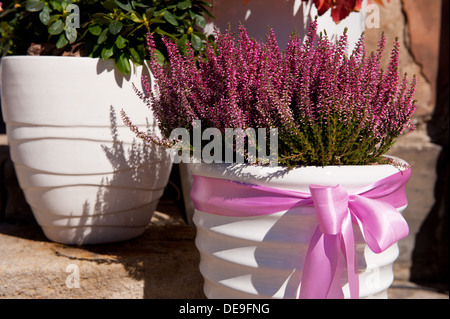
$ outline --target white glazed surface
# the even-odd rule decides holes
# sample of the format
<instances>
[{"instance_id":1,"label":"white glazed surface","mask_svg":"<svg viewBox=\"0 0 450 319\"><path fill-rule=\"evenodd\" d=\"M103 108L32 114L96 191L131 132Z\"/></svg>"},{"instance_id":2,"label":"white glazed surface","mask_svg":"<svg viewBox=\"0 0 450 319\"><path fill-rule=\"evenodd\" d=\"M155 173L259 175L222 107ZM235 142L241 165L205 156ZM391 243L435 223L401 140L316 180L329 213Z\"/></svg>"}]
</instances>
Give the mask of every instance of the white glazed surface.
<instances>
[{"instance_id":1,"label":"white glazed surface","mask_svg":"<svg viewBox=\"0 0 450 319\"><path fill-rule=\"evenodd\" d=\"M2 59L2 110L7 129L10 150L20 185L37 220L49 240L69 244L95 244L125 240L141 235L151 218L169 177L172 163L166 149L144 146L122 122L119 111L123 108L142 130L157 130L152 114L133 90L132 83L142 90L141 75L149 75L147 67L134 67L130 76L124 77L114 70L114 61L103 61L99 59L68 57L36 57L10 56Z\"/></svg>"},{"instance_id":2,"label":"white glazed surface","mask_svg":"<svg viewBox=\"0 0 450 319\"><path fill-rule=\"evenodd\" d=\"M298 298L304 260L310 239L317 226L317 220L313 207L300 207L291 210L261 217L228 217L209 214L196 210L193 220L197 228L196 244L201 254L200 270L205 279L204 292L208 298ZM333 186L339 184L349 192L388 176L398 171L396 167L389 165L324 167L303 167L288 171L280 167L265 168L240 164L191 164L193 175L232 179L274 187L303 191L307 191L309 183ZM359 229L354 225L360 284L360 298L387 298L387 290L393 280L392 266L399 253L397 243L380 254L373 253L364 242ZM342 279L340 283L345 298L349 298L349 293L344 260L342 255L338 271ZM268 177L277 172L278 177ZM398 210L403 211L405 206Z\"/></svg>"}]
</instances>

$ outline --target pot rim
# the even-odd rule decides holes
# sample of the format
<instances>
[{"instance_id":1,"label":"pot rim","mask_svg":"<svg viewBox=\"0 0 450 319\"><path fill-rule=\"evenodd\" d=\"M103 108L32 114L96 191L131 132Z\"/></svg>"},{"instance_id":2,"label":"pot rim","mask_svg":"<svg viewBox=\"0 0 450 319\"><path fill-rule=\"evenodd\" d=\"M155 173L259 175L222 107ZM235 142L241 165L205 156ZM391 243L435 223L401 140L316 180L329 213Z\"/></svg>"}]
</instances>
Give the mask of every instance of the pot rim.
<instances>
[{"instance_id":1,"label":"pot rim","mask_svg":"<svg viewBox=\"0 0 450 319\"><path fill-rule=\"evenodd\" d=\"M407 169L410 165L405 161L397 157L385 155L385 157L392 159L400 165L389 164L367 165L333 165L321 167L319 166L303 166L290 169L279 166L274 167L245 164L214 163L210 164L204 163L190 163L189 166L193 175L214 178L225 179L248 183L301 191L307 191L310 184L334 186L338 184L346 187L348 191L353 191L399 172Z\"/></svg>"},{"instance_id":2,"label":"pot rim","mask_svg":"<svg viewBox=\"0 0 450 319\"><path fill-rule=\"evenodd\" d=\"M394 162L386 164L376 164L378 163L363 165L334 165L320 166L314 165L296 166L291 170L302 170L309 169L307 170L315 169L354 168L381 167L396 167L400 169L400 170L404 170L410 166L406 161L398 157L391 155L383 155L383 157L390 159ZM244 163L195 163L192 161L188 164L192 167L209 166L213 167L214 166L220 169L232 169L242 167L257 167L258 169L267 170L279 169L288 170L287 166L277 166L255 165Z\"/></svg>"},{"instance_id":3,"label":"pot rim","mask_svg":"<svg viewBox=\"0 0 450 319\"><path fill-rule=\"evenodd\" d=\"M39 59L41 60L46 59L50 60L53 59L65 59L69 58L71 59L98 60L102 58L97 58L82 56L65 56L45 55L9 55L1 58L2 62L4 60L10 60L25 59L29 60L30 59ZM112 59L107 59L110 60L114 60Z\"/></svg>"}]
</instances>

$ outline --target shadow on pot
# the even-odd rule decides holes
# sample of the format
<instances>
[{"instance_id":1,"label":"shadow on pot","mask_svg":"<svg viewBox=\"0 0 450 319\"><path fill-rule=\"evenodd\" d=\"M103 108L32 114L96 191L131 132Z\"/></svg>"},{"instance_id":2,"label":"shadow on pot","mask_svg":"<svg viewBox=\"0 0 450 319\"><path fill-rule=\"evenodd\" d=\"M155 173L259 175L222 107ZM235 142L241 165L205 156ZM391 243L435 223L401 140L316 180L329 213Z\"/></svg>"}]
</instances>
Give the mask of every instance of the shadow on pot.
<instances>
[{"instance_id":1,"label":"shadow on pot","mask_svg":"<svg viewBox=\"0 0 450 319\"><path fill-rule=\"evenodd\" d=\"M98 75L104 72L114 72L115 81L118 86L118 87L122 88L124 80L128 83L132 75L125 75L120 72L115 65L115 63L113 59L109 59L107 60L99 60L99 63L97 63L96 71ZM134 65L131 66L135 67Z\"/></svg>"},{"instance_id":2,"label":"shadow on pot","mask_svg":"<svg viewBox=\"0 0 450 319\"><path fill-rule=\"evenodd\" d=\"M59 191L65 194L72 193L74 202L73 207L78 203L80 212L69 211L64 204L59 205L65 208L64 213L51 207L46 210L39 210L38 221L48 238L57 242L69 244L95 244L113 242L131 239L140 235L144 232L163 193L170 175L171 163L167 150L159 147L145 145L134 140L130 142L125 142L120 139L120 129L128 129L118 126L114 108L111 106L110 117L111 125L110 130L111 140L107 142L94 141L100 146L112 169L112 173L100 173L87 176L82 182L78 175L76 184L68 179L66 184L60 184L48 191L56 193L51 196L58 196ZM148 129L155 127L148 123Z\"/></svg>"}]
</instances>

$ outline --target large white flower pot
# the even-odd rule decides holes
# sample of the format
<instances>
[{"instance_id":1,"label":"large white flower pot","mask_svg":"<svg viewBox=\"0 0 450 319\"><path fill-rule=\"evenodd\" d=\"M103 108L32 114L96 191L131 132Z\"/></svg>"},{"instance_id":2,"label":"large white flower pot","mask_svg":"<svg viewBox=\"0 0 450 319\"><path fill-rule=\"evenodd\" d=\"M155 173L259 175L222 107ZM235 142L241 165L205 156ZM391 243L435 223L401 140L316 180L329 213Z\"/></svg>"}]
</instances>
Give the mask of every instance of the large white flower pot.
<instances>
[{"instance_id":1,"label":"large white flower pot","mask_svg":"<svg viewBox=\"0 0 450 319\"><path fill-rule=\"evenodd\" d=\"M196 209L193 219L197 229L196 243L201 255L200 270L204 278L204 292L208 298L298 298L305 258L309 243L318 224L316 214L313 207L298 207L293 209L263 216L247 217L233 217L207 213ZM333 186L338 184L345 188L348 193L398 172L398 168L391 165L310 167L296 168L290 171L279 167L260 167L241 164L190 164L193 175L232 180L252 184L304 192L308 192L309 184ZM393 264L399 253L397 242L383 252L376 254L370 250L364 241L358 227L354 226L355 241L359 278L359 298L387 298L387 290L393 281ZM342 277L338 282L345 298L350 297L344 258L340 258L337 275ZM398 209L401 213L405 206Z\"/></svg>"},{"instance_id":2,"label":"large white flower pot","mask_svg":"<svg viewBox=\"0 0 450 319\"><path fill-rule=\"evenodd\" d=\"M38 222L49 240L69 244L96 244L131 239L143 233L152 216L169 178L172 164L166 150L156 147L145 146L135 141L135 136L122 122L119 111L123 108L142 129L156 129L151 113L137 96L132 87L133 82L138 89L142 88L141 75L149 75L147 67L134 67L130 76L125 77L117 71L112 60L106 61L91 58L11 56L2 59L1 70L2 110L7 129L8 142L19 182Z\"/></svg>"}]
</instances>

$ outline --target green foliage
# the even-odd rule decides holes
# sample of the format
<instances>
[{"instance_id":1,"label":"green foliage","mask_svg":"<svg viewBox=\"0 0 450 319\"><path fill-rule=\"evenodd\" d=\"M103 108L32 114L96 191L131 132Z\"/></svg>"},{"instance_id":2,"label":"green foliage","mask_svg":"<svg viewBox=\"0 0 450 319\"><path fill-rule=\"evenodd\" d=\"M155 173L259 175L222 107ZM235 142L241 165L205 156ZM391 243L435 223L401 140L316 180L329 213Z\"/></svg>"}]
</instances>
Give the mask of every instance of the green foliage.
<instances>
[{"instance_id":1,"label":"green foliage","mask_svg":"<svg viewBox=\"0 0 450 319\"><path fill-rule=\"evenodd\" d=\"M106 11L93 14L87 26L89 33L88 38L94 38L94 42L89 40L87 50L90 56L106 59L111 57L115 58L118 68L125 73L129 73L130 60L136 64L142 64L144 59L148 58L146 47L146 34L150 32L169 37L178 43L180 48L184 50L186 42L190 42L192 46L197 52L201 50L206 37L202 32L197 31L197 27L202 28L206 25L204 14L208 13L207 8L209 4L204 1L191 0L175 1L154 1L150 4L146 1L130 1L122 2L118 0L107 0L102 3ZM160 52L160 56L164 56L164 52Z\"/></svg>"},{"instance_id":2,"label":"green foliage","mask_svg":"<svg viewBox=\"0 0 450 319\"><path fill-rule=\"evenodd\" d=\"M139 66L149 56L146 48L146 34L149 32L168 37L177 42L181 50L185 50L188 41L196 52L202 50L206 36L200 30L206 25L205 16L210 14L207 9L211 6L207 1L197 0L94 0L27 0L21 1L15 0L0 13L0 56L11 54L25 54L31 43L54 43L59 50L78 43L84 43L86 56L105 59L114 58L118 69L128 75L130 71L130 61ZM166 52L162 49L158 52L163 60L166 56ZM74 19L78 19L79 25L73 26ZM161 42L157 48L164 48Z\"/></svg>"}]
</instances>

